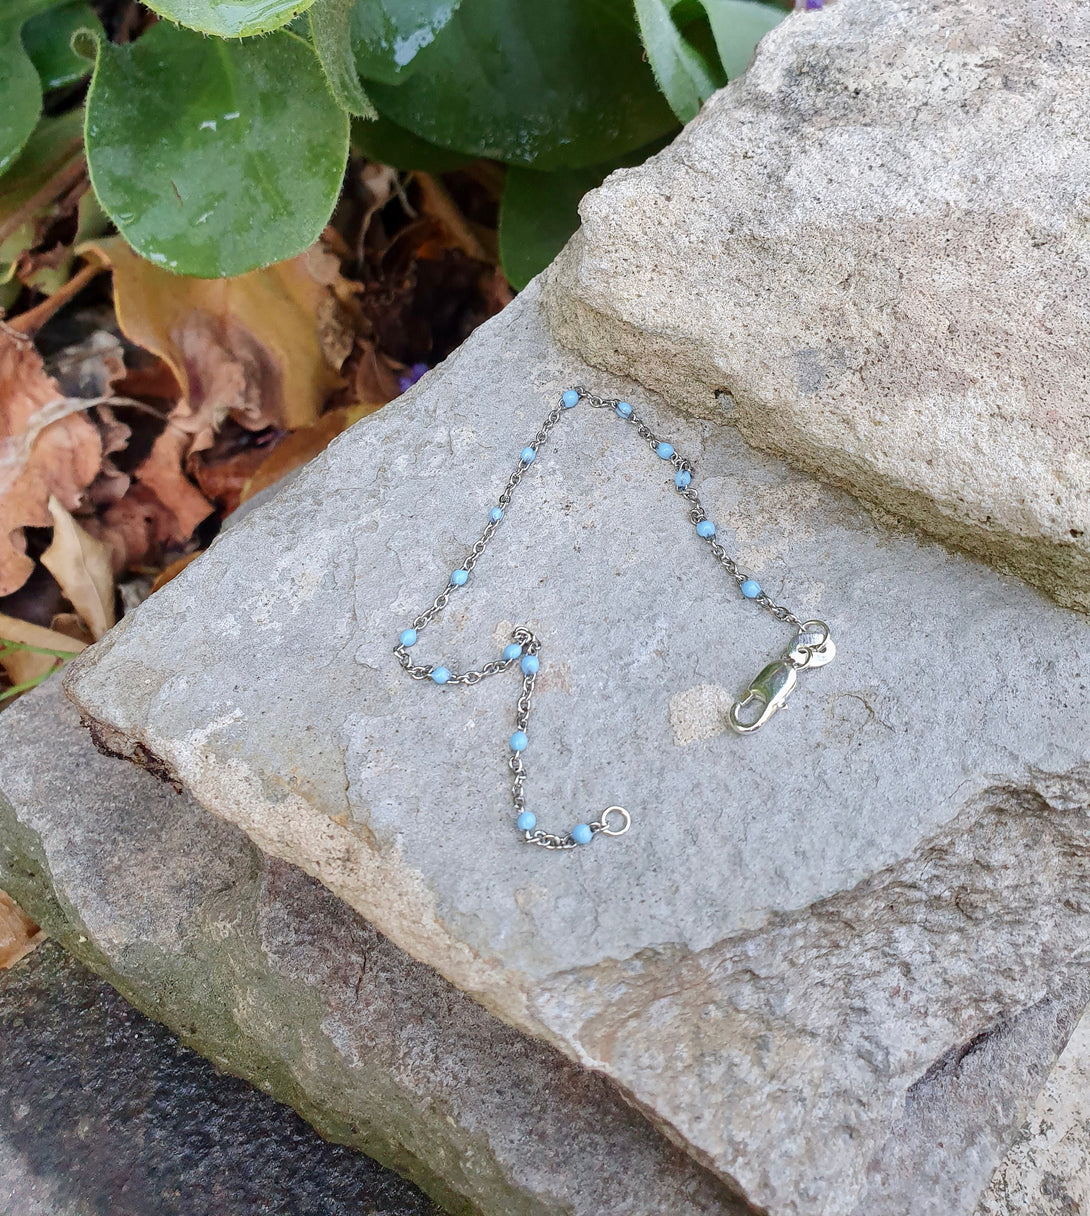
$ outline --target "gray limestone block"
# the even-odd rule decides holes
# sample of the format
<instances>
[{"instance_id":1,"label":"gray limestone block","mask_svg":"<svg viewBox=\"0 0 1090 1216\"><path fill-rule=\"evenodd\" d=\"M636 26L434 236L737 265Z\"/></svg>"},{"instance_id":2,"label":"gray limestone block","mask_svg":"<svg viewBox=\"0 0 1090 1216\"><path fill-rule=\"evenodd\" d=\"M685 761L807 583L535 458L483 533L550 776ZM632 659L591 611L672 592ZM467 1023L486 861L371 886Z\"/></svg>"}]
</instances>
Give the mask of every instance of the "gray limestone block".
<instances>
[{"instance_id":1,"label":"gray limestone block","mask_svg":"<svg viewBox=\"0 0 1090 1216\"><path fill-rule=\"evenodd\" d=\"M439 1216L439 1210L419 1190L359 1152L324 1141L287 1108L235 1078L227 1077L127 1004L120 995L54 943L47 943L0 977L0 1212L5 1216L365 1216Z\"/></svg>"},{"instance_id":2,"label":"gray limestone block","mask_svg":"<svg viewBox=\"0 0 1090 1216\"><path fill-rule=\"evenodd\" d=\"M0 884L42 919L51 934L143 1010L220 1066L290 1104L328 1138L360 1149L412 1179L453 1212L489 1216L740 1216L750 1210L629 1107L602 1078L580 1069L551 1048L496 1021L475 1002L396 948L314 880L257 850L244 834L134 766L99 754L55 680L0 714ZM190 1141L188 1107L213 1131L241 1120L235 1141L244 1141L246 1101L229 1085L209 1092L211 1070L184 1063L167 1079L152 1057L171 1054L158 1027L139 1032L156 1043L145 1070L124 1045L132 1019L118 999L73 997L70 1056L49 1049L47 1037L63 1038L60 1009L20 1036L14 999L0 990L0 1187L9 1153L19 1195L28 1195L30 1154L46 1185L65 1187L63 1138L84 1116L105 1121L96 1142L123 1135L126 1111L131 1136L158 1147L122 1166L168 1185L156 1161ZM353 1153L331 1156L298 1132L272 1133L277 1116L259 1103L250 1128L256 1141L251 1170L260 1179L279 1154L279 1168L297 1179L305 1216L426 1211L369 1161L352 1167ZM66 1176L69 1191L108 1194L113 1181L96 1166L93 1178ZM66 1070L82 1069L83 1110L65 1115ZM182 1193L198 1187L215 1160L182 1168ZM291 1138L316 1161L310 1173L292 1166ZM346 1210L332 1202L356 1178L358 1205ZM29 1063L39 1054L53 1060L51 1076L35 1074ZM223 1211L248 1216L238 1197ZM99 1038L110 1044L104 1060L93 1048ZM142 1112L153 1107L159 1116L148 1124ZM183 1216L201 1216L194 1199Z\"/></svg>"},{"instance_id":3,"label":"gray limestone block","mask_svg":"<svg viewBox=\"0 0 1090 1216\"><path fill-rule=\"evenodd\" d=\"M582 228L548 273L547 299L553 331L590 363L633 378L704 416L729 417L748 440L1004 568L1014 569L1069 605L1090 608L1090 413L1087 409L1086 353L1090 343L1090 129L1085 121L1085 81L1090 70L1090 9L1078 0L1000 5L991 0L840 0L825 11L794 14L764 38L748 72L715 96L672 145L640 167L616 173L581 203Z\"/></svg>"},{"instance_id":4,"label":"gray limestone block","mask_svg":"<svg viewBox=\"0 0 1090 1216\"><path fill-rule=\"evenodd\" d=\"M523 481L470 582L416 646L422 661L465 668L497 655L516 623L534 627L543 645L527 759L529 805L544 827L563 830L617 802L634 815L629 834L560 856L527 846L513 827L506 755L519 683L511 672L469 687L409 681L390 651L401 629L444 585L470 548L515 459L563 388L575 381L630 396L633 385L605 381L553 342L531 288L404 397L341 436L283 492L254 512L71 666L67 686L102 745L184 784L204 807L242 827L261 848L310 872L398 944L508 1021L605 1075L693 1156L774 1213L902 1213L917 1176L881 1181L909 1092L938 1064L1083 975L1090 901L1090 712L1086 621L1021 582L876 519L856 500L747 447L734 431L637 395L639 410L696 465L699 490L724 546L784 604L829 621L840 650L833 665L801 673L790 706L750 737L728 731L722 710L787 643L792 632L745 599L693 532L666 466L612 412L580 406L565 414Z\"/></svg>"}]
</instances>

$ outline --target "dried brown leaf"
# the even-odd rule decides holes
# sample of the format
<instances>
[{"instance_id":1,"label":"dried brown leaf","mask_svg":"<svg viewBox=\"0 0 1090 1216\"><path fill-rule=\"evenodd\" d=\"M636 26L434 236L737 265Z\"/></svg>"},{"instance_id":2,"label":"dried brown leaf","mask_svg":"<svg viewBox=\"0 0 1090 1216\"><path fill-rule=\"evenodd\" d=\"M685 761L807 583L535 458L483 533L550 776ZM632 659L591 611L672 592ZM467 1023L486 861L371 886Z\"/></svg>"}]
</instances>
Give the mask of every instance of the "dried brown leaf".
<instances>
[{"instance_id":1,"label":"dried brown leaf","mask_svg":"<svg viewBox=\"0 0 1090 1216\"><path fill-rule=\"evenodd\" d=\"M99 471L102 453L97 430L82 413L88 403L65 398L55 381L45 373L41 358L30 341L0 322L0 597L15 591L29 577L34 564L25 554L24 526L49 526L52 522L47 504L52 494L68 512L79 508L84 492Z\"/></svg>"},{"instance_id":2,"label":"dried brown leaf","mask_svg":"<svg viewBox=\"0 0 1090 1216\"><path fill-rule=\"evenodd\" d=\"M23 913L5 892L0 891L0 970L9 968L29 953L44 939L44 935L33 921Z\"/></svg>"},{"instance_id":3,"label":"dried brown leaf","mask_svg":"<svg viewBox=\"0 0 1090 1216\"><path fill-rule=\"evenodd\" d=\"M357 421L381 408L381 404L360 404L329 411L313 426L295 431L279 443L266 457L263 462L242 488L238 503L244 502L277 481L289 472L312 459L323 451L334 438Z\"/></svg>"},{"instance_id":4,"label":"dried brown leaf","mask_svg":"<svg viewBox=\"0 0 1090 1216\"><path fill-rule=\"evenodd\" d=\"M74 655L83 649L85 644L59 632L0 613L0 641L7 640L42 649L63 651ZM0 664L13 685L25 683L53 670L64 661L51 656L16 650L0 653Z\"/></svg>"},{"instance_id":5,"label":"dried brown leaf","mask_svg":"<svg viewBox=\"0 0 1090 1216\"><path fill-rule=\"evenodd\" d=\"M67 598L97 641L115 622L113 569L110 551L103 542L88 534L63 507L55 497L51 497L47 505L54 524L53 540L41 557L42 564L51 572Z\"/></svg>"}]
</instances>

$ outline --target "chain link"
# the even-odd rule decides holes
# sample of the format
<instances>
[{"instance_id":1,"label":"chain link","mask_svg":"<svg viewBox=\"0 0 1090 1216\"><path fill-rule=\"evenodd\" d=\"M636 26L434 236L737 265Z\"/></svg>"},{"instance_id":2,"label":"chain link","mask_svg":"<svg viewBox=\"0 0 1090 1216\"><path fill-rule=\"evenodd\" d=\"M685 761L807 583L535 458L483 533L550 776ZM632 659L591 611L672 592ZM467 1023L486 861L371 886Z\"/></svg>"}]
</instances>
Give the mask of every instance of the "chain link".
<instances>
[{"instance_id":1,"label":"chain link","mask_svg":"<svg viewBox=\"0 0 1090 1216\"><path fill-rule=\"evenodd\" d=\"M688 505L687 518L695 527L708 519L702 503L692 483L696 467L667 444L669 451L660 450L663 442L631 407L617 398L604 398L579 386L569 389L551 410L512 471L481 534L447 585L426 609L413 619L410 628L393 649L398 662L412 680L433 679L436 683L471 686L520 664L522 672L522 684L515 711L515 732L527 732L541 649L540 639L525 625L513 629L510 656L488 661L478 668L455 673L437 664L415 664L408 650L420 633L443 612L456 588L466 581L496 533L522 479L563 414L571 408L563 403L570 392L592 408L611 408L619 419L631 425L640 439L674 468L677 493ZM605 810L599 818L578 826L564 836L537 828L535 817L526 812L525 785L527 774L520 750L512 748L508 761L514 810L531 825L520 828L524 841L551 850L572 850L599 834L614 836L627 832L631 819L627 810L613 805ZM740 587L750 581L712 532L706 539L711 553ZM781 622L803 629L803 622L793 612L761 592L746 596ZM609 827L614 817L620 817L620 827ZM524 662L529 655L535 662ZM582 832L583 840L573 834ZM466 577L457 579L462 570Z\"/></svg>"}]
</instances>

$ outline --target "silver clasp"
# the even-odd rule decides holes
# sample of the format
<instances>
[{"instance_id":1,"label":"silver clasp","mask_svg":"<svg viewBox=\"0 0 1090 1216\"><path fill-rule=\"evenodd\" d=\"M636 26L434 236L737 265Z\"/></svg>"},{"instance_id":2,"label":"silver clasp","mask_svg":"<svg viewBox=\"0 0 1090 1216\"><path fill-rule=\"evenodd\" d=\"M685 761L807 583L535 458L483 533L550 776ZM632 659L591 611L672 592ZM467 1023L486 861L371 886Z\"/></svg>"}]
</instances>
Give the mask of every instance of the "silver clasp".
<instances>
[{"instance_id":1,"label":"silver clasp","mask_svg":"<svg viewBox=\"0 0 1090 1216\"><path fill-rule=\"evenodd\" d=\"M836 649L831 637L828 625L818 620L809 620L800 625L795 638L783 656L767 665L754 680L745 694L731 707L728 717L730 726L739 734L751 733L766 723L776 711L783 707L797 683L799 669L823 667L835 657ZM748 720L749 714L755 707L757 714L756 719Z\"/></svg>"},{"instance_id":2,"label":"silver clasp","mask_svg":"<svg viewBox=\"0 0 1090 1216\"><path fill-rule=\"evenodd\" d=\"M784 705L797 683L797 666L786 656L769 664L760 672L743 697L732 706L729 713L730 726L737 732L744 734L754 731L767 722L774 713ZM755 704L759 712L755 720L748 722L744 721L742 715Z\"/></svg>"}]
</instances>

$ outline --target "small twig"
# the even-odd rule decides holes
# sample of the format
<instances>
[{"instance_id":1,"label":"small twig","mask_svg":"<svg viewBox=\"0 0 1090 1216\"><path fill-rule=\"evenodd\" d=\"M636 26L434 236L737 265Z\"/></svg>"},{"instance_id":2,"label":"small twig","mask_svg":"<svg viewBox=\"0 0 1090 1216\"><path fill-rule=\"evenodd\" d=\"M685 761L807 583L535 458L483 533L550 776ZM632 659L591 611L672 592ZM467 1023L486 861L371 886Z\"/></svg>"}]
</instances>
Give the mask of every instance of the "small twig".
<instances>
[{"instance_id":1,"label":"small twig","mask_svg":"<svg viewBox=\"0 0 1090 1216\"><path fill-rule=\"evenodd\" d=\"M62 307L78 294L97 275L108 268L102 263L89 262L56 291L32 308L7 321L9 327L29 337L33 337L44 324Z\"/></svg>"},{"instance_id":2,"label":"small twig","mask_svg":"<svg viewBox=\"0 0 1090 1216\"><path fill-rule=\"evenodd\" d=\"M445 188L433 175L417 171L415 179L424 197L425 210L435 217L454 240L456 246L470 257L485 262L492 261Z\"/></svg>"}]
</instances>

